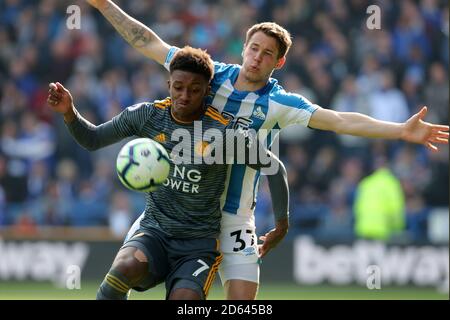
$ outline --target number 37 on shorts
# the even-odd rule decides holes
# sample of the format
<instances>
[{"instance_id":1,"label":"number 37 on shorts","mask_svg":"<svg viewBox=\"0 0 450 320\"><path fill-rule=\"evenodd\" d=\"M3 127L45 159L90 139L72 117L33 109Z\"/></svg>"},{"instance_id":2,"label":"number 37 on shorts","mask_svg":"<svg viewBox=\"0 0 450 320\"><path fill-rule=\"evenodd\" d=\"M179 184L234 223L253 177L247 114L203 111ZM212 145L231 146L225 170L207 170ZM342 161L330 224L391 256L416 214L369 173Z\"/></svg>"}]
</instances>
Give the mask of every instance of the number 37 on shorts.
<instances>
[{"instance_id":1,"label":"number 37 on shorts","mask_svg":"<svg viewBox=\"0 0 450 320\"><path fill-rule=\"evenodd\" d=\"M221 245L221 252L229 254L231 253L237 256L240 256L240 263L250 263L258 261L259 256L258 251L255 231L251 229L247 228L237 229L239 228L227 228L222 230L220 239Z\"/></svg>"}]
</instances>

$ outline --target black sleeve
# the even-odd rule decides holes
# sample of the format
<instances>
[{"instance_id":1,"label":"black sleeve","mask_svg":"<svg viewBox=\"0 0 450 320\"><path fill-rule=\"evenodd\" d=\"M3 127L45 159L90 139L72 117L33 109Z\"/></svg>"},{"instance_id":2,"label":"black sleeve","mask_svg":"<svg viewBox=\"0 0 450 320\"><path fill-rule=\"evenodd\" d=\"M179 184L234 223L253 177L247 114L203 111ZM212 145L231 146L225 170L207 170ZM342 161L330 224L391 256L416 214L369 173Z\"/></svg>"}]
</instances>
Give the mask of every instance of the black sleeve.
<instances>
[{"instance_id":1,"label":"black sleeve","mask_svg":"<svg viewBox=\"0 0 450 320\"><path fill-rule=\"evenodd\" d=\"M150 119L153 111L153 105L146 103L135 105L127 108L111 120L98 126L91 123L77 112L77 116L71 123L65 123L70 133L80 145L90 151L93 151L106 146L110 145L130 136L137 135L139 136L141 130L147 119Z\"/></svg>"},{"instance_id":2,"label":"black sleeve","mask_svg":"<svg viewBox=\"0 0 450 320\"><path fill-rule=\"evenodd\" d=\"M91 123L83 117L77 112L77 117L73 121L69 123L65 123L70 133L79 144L86 149L90 151L93 151L108 145L112 144L121 140L122 138L116 132L114 128L112 120L97 126Z\"/></svg>"},{"instance_id":3,"label":"black sleeve","mask_svg":"<svg viewBox=\"0 0 450 320\"><path fill-rule=\"evenodd\" d=\"M271 194L273 211L275 216L275 220L278 221L284 219L288 219L289 215L289 189L286 169L282 162L273 154L269 152L274 160L278 162L278 169L276 173L271 175L267 175L270 192Z\"/></svg>"}]
</instances>

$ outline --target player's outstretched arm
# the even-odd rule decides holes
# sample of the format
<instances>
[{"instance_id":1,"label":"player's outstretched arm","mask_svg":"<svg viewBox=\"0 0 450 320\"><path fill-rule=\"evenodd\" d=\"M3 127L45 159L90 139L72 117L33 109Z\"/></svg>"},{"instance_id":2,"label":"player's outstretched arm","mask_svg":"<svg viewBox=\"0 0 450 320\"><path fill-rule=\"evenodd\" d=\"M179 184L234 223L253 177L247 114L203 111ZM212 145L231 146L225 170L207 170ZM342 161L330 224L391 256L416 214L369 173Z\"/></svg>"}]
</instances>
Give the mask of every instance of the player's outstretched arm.
<instances>
[{"instance_id":1,"label":"player's outstretched arm","mask_svg":"<svg viewBox=\"0 0 450 320\"><path fill-rule=\"evenodd\" d=\"M47 101L48 105L56 112L61 113L64 117L64 122L68 123L72 122L76 117L76 110L73 103L73 99L70 93L61 83L57 82L55 83L50 83L49 86Z\"/></svg>"},{"instance_id":2,"label":"player's outstretched arm","mask_svg":"<svg viewBox=\"0 0 450 320\"><path fill-rule=\"evenodd\" d=\"M102 14L128 43L144 55L149 58L163 65L170 48L170 45L161 40L158 35L149 28L127 14L118 6L110 0L86 0L90 5L98 9Z\"/></svg>"},{"instance_id":3,"label":"player's outstretched arm","mask_svg":"<svg viewBox=\"0 0 450 320\"><path fill-rule=\"evenodd\" d=\"M370 138L399 139L414 143L423 144L432 151L439 151L437 144L448 144L449 134L449 126L445 125L437 125L423 121L427 112L427 108L423 107L420 111L411 117L405 123L396 123L377 120L371 117L359 113L341 112L320 108L314 112L310 119L309 126L316 129L327 130L333 131L339 134L346 134Z\"/></svg>"},{"instance_id":4,"label":"player's outstretched arm","mask_svg":"<svg viewBox=\"0 0 450 320\"><path fill-rule=\"evenodd\" d=\"M47 100L48 104L54 111L64 115L64 121L70 133L80 145L90 151L96 150L100 148L114 143L121 140L123 137L114 128L112 121L109 121L101 125L97 126L91 123L80 115L74 106L73 99L68 89L66 89L61 83L58 82L54 83L50 83Z\"/></svg>"},{"instance_id":5,"label":"player's outstretched arm","mask_svg":"<svg viewBox=\"0 0 450 320\"><path fill-rule=\"evenodd\" d=\"M279 244L288 232L289 222L289 190L286 169L281 161L272 153L268 152L271 158L271 161L278 161L278 171L272 175L267 175L272 201L273 210L275 218L275 228L259 238L263 243L259 248L260 257L264 257L268 252Z\"/></svg>"}]
</instances>

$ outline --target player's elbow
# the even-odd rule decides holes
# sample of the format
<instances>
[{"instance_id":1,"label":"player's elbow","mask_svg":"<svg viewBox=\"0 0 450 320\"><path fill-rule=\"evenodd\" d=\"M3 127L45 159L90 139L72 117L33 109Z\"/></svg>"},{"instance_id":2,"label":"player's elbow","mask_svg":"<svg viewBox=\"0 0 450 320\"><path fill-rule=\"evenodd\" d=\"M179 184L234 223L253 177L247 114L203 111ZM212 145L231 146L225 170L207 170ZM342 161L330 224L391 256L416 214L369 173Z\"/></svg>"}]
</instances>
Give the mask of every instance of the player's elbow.
<instances>
[{"instance_id":1,"label":"player's elbow","mask_svg":"<svg viewBox=\"0 0 450 320\"><path fill-rule=\"evenodd\" d=\"M93 140L89 140L89 142L84 142L77 140L79 141L77 141L80 146L86 150L90 152L98 150L100 148L99 144L95 143L95 141Z\"/></svg>"},{"instance_id":2,"label":"player's elbow","mask_svg":"<svg viewBox=\"0 0 450 320\"><path fill-rule=\"evenodd\" d=\"M336 113L334 118L330 127L330 130L336 133L337 134L345 134L346 130L347 131L349 123L348 125L344 119L344 117L338 113Z\"/></svg>"},{"instance_id":3,"label":"player's elbow","mask_svg":"<svg viewBox=\"0 0 450 320\"><path fill-rule=\"evenodd\" d=\"M90 152L95 151L99 149L97 146L91 145L87 145L89 146L84 146L85 149Z\"/></svg>"}]
</instances>

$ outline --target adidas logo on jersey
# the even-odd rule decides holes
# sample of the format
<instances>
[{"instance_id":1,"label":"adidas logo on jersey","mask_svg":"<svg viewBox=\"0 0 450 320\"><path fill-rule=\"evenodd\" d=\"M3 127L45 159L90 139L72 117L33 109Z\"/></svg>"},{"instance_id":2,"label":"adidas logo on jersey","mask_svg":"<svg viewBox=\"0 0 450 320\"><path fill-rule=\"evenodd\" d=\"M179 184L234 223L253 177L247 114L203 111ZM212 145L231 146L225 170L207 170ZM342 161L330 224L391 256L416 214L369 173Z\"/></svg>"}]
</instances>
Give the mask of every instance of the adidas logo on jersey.
<instances>
[{"instance_id":1,"label":"adidas logo on jersey","mask_svg":"<svg viewBox=\"0 0 450 320\"><path fill-rule=\"evenodd\" d=\"M166 141L166 137L164 133L162 133L154 137L154 140L159 142L161 143L165 143Z\"/></svg>"},{"instance_id":2,"label":"adidas logo on jersey","mask_svg":"<svg viewBox=\"0 0 450 320\"><path fill-rule=\"evenodd\" d=\"M259 105L253 113L253 117L257 118L261 120L265 120L266 118L266 117L264 113L261 108L261 105L260 107Z\"/></svg>"}]
</instances>

